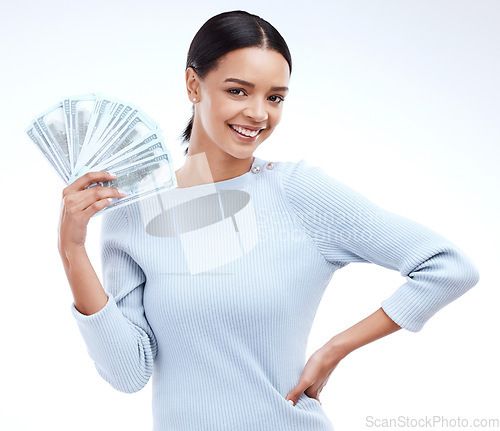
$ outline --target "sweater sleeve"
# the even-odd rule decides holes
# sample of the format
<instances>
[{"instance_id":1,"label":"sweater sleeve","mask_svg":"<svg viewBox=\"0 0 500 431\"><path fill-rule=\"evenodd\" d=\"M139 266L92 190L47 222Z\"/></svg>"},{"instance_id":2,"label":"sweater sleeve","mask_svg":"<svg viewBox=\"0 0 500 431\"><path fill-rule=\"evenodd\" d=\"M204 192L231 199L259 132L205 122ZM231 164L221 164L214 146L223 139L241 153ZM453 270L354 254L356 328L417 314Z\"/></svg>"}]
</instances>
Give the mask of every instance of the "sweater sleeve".
<instances>
[{"instance_id":1,"label":"sweater sleeve","mask_svg":"<svg viewBox=\"0 0 500 431\"><path fill-rule=\"evenodd\" d=\"M383 209L353 189L327 175L321 167L310 165L303 159L296 163L289 162L282 173L282 184L288 204L307 234L327 261L342 267L351 262L369 262L397 271L407 279L395 292L381 302L381 306L386 314L401 327L413 332L419 332L425 323L439 310L465 293L479 281L479 272L472 260L454 244L432 230L412 220Z\"/></svg>"},{"instance_id":2,"label":"sweater sleeve","mask_svg":"<svg viewBox=\"0 0 500 431\"><path fill-rule=\"evenodd\" d=\"M99 375L116 389L122 392L131 393L141 390L147 383L153 372L153 362L157 352L157 344L155 336L146 318L143 305L143 295L146 279L144 272L131 256L128 244L129 230L126 207L104 214L101 227L101 257L103 277L103 287L108 296L108 301L102 309L91 315L84 315L76 309L74 301L71 305L71 310L87 348L87 352L93 361Z\"/></svg>"}]
</instances>

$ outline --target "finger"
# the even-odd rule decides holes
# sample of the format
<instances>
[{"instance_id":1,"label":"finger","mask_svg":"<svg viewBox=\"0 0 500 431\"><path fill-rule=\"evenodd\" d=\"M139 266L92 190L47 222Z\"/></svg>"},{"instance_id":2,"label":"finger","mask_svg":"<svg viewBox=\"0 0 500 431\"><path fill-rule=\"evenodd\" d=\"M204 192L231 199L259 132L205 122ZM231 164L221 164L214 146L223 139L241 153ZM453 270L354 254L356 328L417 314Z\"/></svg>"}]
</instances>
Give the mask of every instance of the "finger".
<instances>
[{"instance_id":1,"label":"finger","mask_svg":"<svg viewBox=\"0 0 500 431\"><path fill-rule=\"evenodd\" d=\"M82 176L78 178L72 183L63 189L63 196L77 191L81 191L86 189L90 184L99 182L100 181L111 180L116 178L116 176L106 171L96 171L94 172L89 172Z\"/></svg>"},{"instance_id":2,"label":"finger","mask_svg":"<svg viewBox=\"0 0 500 431\"><path fill-rule=\"evenodd\" d=\"M111 187L104 187L100 185L74 193L66 198L66 201L71 200L71 204L73 211L79 212L80 211L84 211L93 204L98 201L103 199L112 198L117 198L126 197L125 193L122 193L119 189Z\"/></svg>"},{"instance_id":3,"label":"finger","mask_svg":"<svg viewBox=\"0 0 500 431\"><path fill-rule=\"evenodd\" d=\"M294 388L287 394L286 399L290 404L295 405L302 394L312 383L305 378L304 375L302 375L296 387Z\"/></svg>"},{"instance_id":4,"label":"finger","mask_svg":"<svg viewBox=\"0 0 500 431\"><path fill-rule=\"evenodd\" d=\"M104 198L93 203L87 208L82 213L85 218L86 219L90 220L91 217L99 211L103 209L111 203L111 200L108 198Z\"/></svg>"},{"instance_id":5,"label":"finger","mask_svg":"<svg viewBox=\"0 0 500 431\"><path fill-rule=\"evenodd\" d=\"M311 387L307 389L304 393L307 397L314 399L320 403L320 405L322 404L319 398L320 390L314 390L312 385Z\"/></svg>"}]
</instances>

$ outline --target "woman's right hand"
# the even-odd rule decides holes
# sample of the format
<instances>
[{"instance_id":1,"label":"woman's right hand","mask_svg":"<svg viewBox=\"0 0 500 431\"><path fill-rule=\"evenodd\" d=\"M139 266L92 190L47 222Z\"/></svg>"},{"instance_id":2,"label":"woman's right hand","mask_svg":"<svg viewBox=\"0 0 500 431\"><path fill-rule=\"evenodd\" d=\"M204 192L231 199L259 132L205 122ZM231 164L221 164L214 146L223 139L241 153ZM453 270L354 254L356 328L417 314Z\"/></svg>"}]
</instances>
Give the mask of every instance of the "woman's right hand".
<instances>
[{"instance_id":1,"label":"woman's right hand","mask_svg":"<svg viewBox=\"0 0 500 431\"><path fill-rule=\"evenodd\" d=\"M106 171L98 171L96 172L89 172L75 180L74 182L63 189L62 196L61 210L58 231L59 235L58 240L59 253L70 248L83 248L85 243L88 223L91 217L96 213L110 204L109 198L125 197L115 188L105 187L98 185L86 189L89 185L100 181L111 180L117 178Z\"/></svg>"}]
</instances>

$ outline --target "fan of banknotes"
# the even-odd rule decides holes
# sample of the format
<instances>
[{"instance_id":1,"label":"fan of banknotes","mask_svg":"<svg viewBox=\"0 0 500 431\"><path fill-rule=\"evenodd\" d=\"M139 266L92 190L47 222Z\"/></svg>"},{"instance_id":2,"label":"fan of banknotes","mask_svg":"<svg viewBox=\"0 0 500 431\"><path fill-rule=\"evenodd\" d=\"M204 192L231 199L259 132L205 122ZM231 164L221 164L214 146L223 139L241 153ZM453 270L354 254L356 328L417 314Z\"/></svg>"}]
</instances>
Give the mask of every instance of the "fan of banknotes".
<instances>
[{"instance_id":1,"label":"fan of banknotes","mask_svg":"<svg viewBox=\"0 0 500 431\"><path fill-rule=\"evenodd\" d=\"M78 96L68 97L36 117L25 130L29 137L65 183L69 185L79 177L90 171L107 171L117 175L116 179L92 184L88 187L99 185L122 189L127 195L123 198L113 198L110 204L95 214L101 214L112 209L176 187L177 183L171 155L164 143L159 126L134 105L106 97L99 93L93 93Z\"/></svg>"}]
</instances>

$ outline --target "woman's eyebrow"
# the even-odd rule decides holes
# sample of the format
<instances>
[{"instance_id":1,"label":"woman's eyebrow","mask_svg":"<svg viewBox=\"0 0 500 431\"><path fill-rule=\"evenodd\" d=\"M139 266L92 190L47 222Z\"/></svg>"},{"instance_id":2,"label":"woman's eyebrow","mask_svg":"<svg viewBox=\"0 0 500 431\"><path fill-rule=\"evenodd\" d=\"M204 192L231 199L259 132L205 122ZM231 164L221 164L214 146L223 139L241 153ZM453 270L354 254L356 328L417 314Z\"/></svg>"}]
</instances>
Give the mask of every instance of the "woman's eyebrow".
<instances>
[{"instance_id":1,"label":"woman's eyebrow","mask_svg":"<svg viewBox=\"0 0 500 431\"><path fill-rule=\"evenodd\" d=\"M228 78L223 82L233 82L253 88L255 87L255 84L236 78ZM272 86L271 91L288 91L289 89L288 87L284 86L280 87L273 87Z\"/></svg>"}]
</instances>

